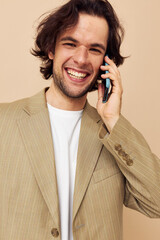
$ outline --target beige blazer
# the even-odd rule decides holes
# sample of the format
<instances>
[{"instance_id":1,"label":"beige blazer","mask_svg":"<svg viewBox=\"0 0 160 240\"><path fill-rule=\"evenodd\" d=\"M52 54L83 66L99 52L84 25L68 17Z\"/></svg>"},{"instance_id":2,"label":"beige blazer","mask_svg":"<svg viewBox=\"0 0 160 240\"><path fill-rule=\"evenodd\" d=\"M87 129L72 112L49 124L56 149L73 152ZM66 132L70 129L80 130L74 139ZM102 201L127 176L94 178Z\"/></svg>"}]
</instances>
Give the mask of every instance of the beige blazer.
<instances>
[{"instance_id":1,"label":"beige blazer","mask_svg":"<svg viewBox=\"0 0 160 240\"><path fill-rule=\"evenodd\" d=\"M74 240L122 240L122 214L123 204L133 209L137 210L150 217L160 217L160 160L152 153L142 135L135 129L131 125L122 115L110 135L106 135L107 132L96 110L87 103L82 118L77 163L73 208L73 218L72 223ZM60 239L61 235L60 228L60 220L54 154L49 117L45 99L45 95L44 90L33 97L7 104L0 104L0 240L45 240Z\"/></svg>"}]
</instances>

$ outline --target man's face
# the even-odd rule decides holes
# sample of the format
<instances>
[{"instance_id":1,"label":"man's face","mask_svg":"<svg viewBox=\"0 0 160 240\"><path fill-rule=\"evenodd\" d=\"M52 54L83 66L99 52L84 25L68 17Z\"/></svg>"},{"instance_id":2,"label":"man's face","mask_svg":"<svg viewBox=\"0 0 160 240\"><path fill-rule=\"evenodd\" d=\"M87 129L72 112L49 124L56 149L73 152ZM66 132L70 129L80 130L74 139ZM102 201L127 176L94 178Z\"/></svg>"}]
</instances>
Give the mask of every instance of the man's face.
<instances>
[{"instance_id":1,"label":"man's face","mask_svg":"<svg viewBox=\"0 0 160 240\"><path fill-rule=\"evenodd\" d=\"M87 94L89 90L94 84L97 78L98 73L100 65L102 64L106 49L107 49L107 41L109 32L109 28L107 23L105 19L96 16L92 16L87 14L79 14L79 20L76 26L68 30L64 33L59 36L56 43L54 56L50 51L49 54L49 58L53 60L53 78L56 89L67 96L71 98L79 98Z\"/></svg>"}]
</instances>

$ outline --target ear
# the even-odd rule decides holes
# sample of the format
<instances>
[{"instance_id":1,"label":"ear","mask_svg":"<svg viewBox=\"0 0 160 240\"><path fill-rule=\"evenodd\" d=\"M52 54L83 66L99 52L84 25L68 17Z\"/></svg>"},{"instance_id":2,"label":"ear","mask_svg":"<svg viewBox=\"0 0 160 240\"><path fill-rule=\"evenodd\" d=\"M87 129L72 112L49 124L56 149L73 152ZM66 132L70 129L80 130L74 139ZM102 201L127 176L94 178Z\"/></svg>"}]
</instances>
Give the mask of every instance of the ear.
<instances>
[{"instance_id":1,"label":"ear","mask_svg":"<svg viewBox=\"0 0 160 240\"><path fill-rule=\"evenodd\" d=\"M54 56L52 52L50 51L48 54L49 59L53 60L54 58Z\"/></svg>"}]
</instances>

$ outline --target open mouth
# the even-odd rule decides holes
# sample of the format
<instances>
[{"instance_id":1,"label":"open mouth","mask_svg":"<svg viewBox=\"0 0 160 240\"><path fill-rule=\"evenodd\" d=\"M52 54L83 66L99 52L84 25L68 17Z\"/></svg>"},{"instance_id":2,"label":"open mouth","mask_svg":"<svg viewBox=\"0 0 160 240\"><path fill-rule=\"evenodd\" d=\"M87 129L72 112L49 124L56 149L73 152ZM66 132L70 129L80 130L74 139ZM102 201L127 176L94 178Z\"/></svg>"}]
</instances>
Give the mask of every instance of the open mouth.
<instances>
[{"instance_id":1,"label":"open mouth","mask_svg":"<svg viewBox=\"0 0 160 240\"><path fill-rule=\"evenodd\" d=\"M89 73L81 72L77 71L73 69L68 68L66 69L65 69L67 73L71 78L77 80L75 79L82 80L83 80L87 78L90 74Z\"/></svg>"}]
</instances>

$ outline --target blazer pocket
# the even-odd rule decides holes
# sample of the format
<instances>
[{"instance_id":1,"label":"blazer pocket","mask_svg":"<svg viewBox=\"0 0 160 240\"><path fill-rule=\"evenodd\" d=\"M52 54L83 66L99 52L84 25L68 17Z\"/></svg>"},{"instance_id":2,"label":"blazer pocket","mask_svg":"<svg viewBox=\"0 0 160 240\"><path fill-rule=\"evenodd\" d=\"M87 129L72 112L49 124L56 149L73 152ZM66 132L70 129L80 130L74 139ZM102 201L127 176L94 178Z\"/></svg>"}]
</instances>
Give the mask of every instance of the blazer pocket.
<instances>
[{"instance_id":1,"label":"blazer pocket","mask_svg":"<svg viewBox=\"0 0 160 240\"><path fill-rule=\"evenodd\" d=\"M116 166L115 168L115 166L111 168L103 168L98 170L93 173L93 176L94 182L98 182L103 180L107 178L109 178L119 173L121 173L119 168Z\"/></svg>"}]
</instances>

